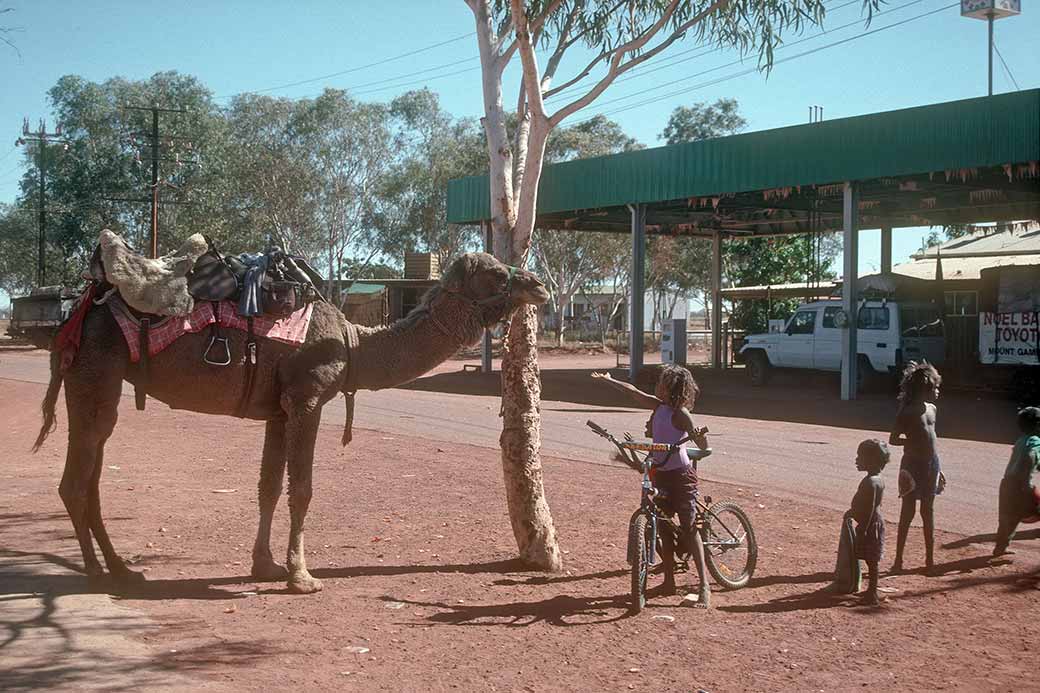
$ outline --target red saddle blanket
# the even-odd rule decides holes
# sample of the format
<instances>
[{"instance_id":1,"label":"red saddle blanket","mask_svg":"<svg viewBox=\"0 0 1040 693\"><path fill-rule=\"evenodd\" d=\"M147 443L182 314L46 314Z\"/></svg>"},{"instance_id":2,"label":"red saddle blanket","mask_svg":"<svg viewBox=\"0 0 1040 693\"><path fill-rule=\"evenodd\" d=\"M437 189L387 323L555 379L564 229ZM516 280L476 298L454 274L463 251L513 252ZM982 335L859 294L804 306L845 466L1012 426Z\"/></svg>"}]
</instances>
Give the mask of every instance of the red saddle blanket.
<instances>
[{"instance_id":1,"label":"red saddle blanket","mask_svg":"<svg viewBox=\"0 0 1040 693\"><path fill-rule=\"evenodd\" d=\"M164 317L149 325L148 342L149 356L155 356L186 333L196 333L216 322L220 327L248 331L248 320L238 315L235 304L229 301L222 301L215 304L208 302L200 302L188 316ZM313 303L309 303L287 316L276 320L260 317L253 318L253 331L256 336L294 345L304 343L313 311ZM131 363L140 361L140 320L132 314L123 301L117 296L112 296L107 302L111 311L123 334L129 349Z\"/></svg>"}]
</instances>

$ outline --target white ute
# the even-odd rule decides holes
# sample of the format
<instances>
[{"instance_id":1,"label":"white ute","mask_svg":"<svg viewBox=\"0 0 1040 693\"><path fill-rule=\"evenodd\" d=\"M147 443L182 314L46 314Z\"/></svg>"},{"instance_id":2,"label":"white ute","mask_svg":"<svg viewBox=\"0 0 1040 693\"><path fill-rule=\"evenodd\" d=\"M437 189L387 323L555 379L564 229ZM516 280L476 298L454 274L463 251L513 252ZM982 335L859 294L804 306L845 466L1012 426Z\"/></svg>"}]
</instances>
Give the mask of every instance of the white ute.
<instances>
[{"instance_id":1,"label":"white ute","mask_svg":"<svg viewBox=\"0 0 1040 693\"><path fill-rule=\"evenodd\" d=\"M874 374L896 372L905 361L925 359L936 364L942 364L945 352L942 322L938 309L929 303L879 300L864 300L858 306L858 363L861 383ZM808 369L840 372L842 360L841 349L841 325L845 317L840 300L825 300L801 305L787 322L782 331L748 336L739 353L746 364L752 385L766 384L773 368Z\"/></svg>"}]
</instances>

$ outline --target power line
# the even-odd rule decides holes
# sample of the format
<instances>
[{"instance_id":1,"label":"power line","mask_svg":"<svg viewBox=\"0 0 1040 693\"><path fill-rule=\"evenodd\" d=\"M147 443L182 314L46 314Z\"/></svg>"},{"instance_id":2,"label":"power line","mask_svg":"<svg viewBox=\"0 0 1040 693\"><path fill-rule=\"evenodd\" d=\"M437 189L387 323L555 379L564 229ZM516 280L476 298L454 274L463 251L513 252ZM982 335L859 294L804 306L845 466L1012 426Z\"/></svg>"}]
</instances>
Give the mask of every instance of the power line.
<instances>
[{"instance_id":1,"label":"power line","mask_svg":"<svg viewBox=\"0 0 1040 693\"><path fill-rule=\"evenodd\" d=\"M742 58L721 65L706 69L700 72L677 79L661 83L651 87L601 102L597 105L601 108L607 105L623 101L671 86L679 84L731 67L746 63ZM775 50L780 51L815 39L828 33L840 31L860 23L859 19L831 29L781 45ZM926 0L912 0L911 2L892 8L889 13L908 8ZM760 70L757 66L739 74L748 74ZM821 46L816 50L821 50L837 43ZM789 58L773 62L775 65L784 62ZM857 38L868 34L864 33L851 38Z\"/></svg>"},{"instance_id":2,"label":"power line","mask_svg":"<svg viewBox=\"0 0 1040 693\"><path fill-rule=\"evenodd\" d=\"M266 88L246 91L215 97L217 99L227 99L246 94L260 94L312 83L353 73L426 52L474 36L476 32L471 32L444 41L367 64L320 76Z\"/></svg>"},{"instance_id":3,"label":"power line","mask_svg":"<svg viewBox=\"0 0 1040 693\"><path fill-rule=\"evenodd\" d=\"M650 62L634 68L623 76L614 81L611 86L629 81L633 79L640 79L649 74L673 67L678 64L687 62L713 53L720 52L721 48L715 47L702 50L703 44L688 49L674 53L660 60ZM590 78L590 74L575 84L553 95L549 99L557 98L562 95L583 91L588 88L580 86L581 81ZM830 32L841 30L859 22L857 21L831 29L825 29L819 33L784 45L792 45L815 38ZM860 5L862 0L850 0L837 6L828 8L828 12L836 12L851 5ZM702 51L693 55L688 55L696 51Z\"/></svg>"},{"instance_id":4,"label":"power line","mask_svg":"<svg viewBox=\"0 0 1040 693\"><path fill-rule=\"evenodd\" d=\"M672 92L635 104L608 111L593 114L575 123L585 122L597 116L609 116L655 103L699 89L714 85L759 71L758 66ZM954 3L889 25L872 30L774 61L774 66L817 53L823 50L847 43L930 16L954 7L958 7L960 3ZM622 98L627 99L659 88L655 87L650 89L635 93ZM705 74L722 68L731 66L737 63L731 63L699 74ZM903 7L923 1L917 0Z\"/></svg>"},{"instance_id":5,"label":"power line","mask_svg":"<svg viewBox=\"0 0 1040 693\"><path fill-rule=\"evenodd\" d=\"M1014 85L1017 91L1021 89L1010 70L1009 67L995 43L994 42L993 47L997 54L1008 76Z\"/></svg>"}]
</instances>

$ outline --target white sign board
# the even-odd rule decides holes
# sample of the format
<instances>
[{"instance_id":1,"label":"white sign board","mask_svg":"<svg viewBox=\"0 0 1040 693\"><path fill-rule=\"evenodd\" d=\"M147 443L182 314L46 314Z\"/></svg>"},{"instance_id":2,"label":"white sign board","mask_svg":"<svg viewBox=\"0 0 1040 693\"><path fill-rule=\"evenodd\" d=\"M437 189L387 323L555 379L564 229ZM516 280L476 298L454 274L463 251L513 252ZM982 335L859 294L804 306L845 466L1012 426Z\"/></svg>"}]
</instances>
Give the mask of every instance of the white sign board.
<instances>
[{"instance_id":1,"label":"white sign board","mask_svg":"<svg viewBox=\"0 0 1040 693\"><path fill-rule=\"evenodd\" d=\"M968 17L980 19L986 19L990 16L997 19L1020 14L1021 10L1021 0L961 0L961 15Z\"/></svg>"},{"instance_id":2,"label":"white sign board","mask_svg":"<svg viewBox=\"0 0 1040 693\"><path fill-rule=\"evenodd\" d=\"M1033 311L993 313L979 313L979 342L980 362L984 364L1019 364L1040 365L1038 350L1040 343L1040 313Z\"/></svg>"}]
</instances>

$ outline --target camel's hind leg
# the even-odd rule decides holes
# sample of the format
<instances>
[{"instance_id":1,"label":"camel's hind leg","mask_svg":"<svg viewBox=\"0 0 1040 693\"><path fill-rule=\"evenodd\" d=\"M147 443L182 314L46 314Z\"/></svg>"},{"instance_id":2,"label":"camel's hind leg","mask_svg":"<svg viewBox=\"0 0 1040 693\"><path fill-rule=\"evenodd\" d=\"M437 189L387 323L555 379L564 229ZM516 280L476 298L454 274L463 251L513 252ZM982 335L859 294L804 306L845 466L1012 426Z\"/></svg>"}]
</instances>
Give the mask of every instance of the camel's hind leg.
<instances>
[{"instance_id":1,"label":"camel's hind leg","mask_svg":"<svg viewBox=\"0 0 1040 693\"><path fill-rule=\"evenodd\" d=\"M97 543L101 550L110 573L115 579L128 582L143 581L144 577L142 573L129 569L123 560L114 549L103 522L100 503L99 483L103 467L103 458L105 439L98 443L96 450L96 462L92 477L91 490L88 505L88 516L92 532Z\"/></svg>"},{"instance_id":2,"label":"camel's hind leg","mask_svg":"<svg viewBox=\"0 0 1040 693\"><path fill-rule=\"evenodd\" d=\"M113 562L108 558L112 548L101 522L98 486L102 462L102 452L104 444L114 428L117 416L117 400L103 405L94 398L104 394L89 388L80 388L68 383L66 391L69 420L69 436L66 463L59 491L73 525L83 555L85 570L89 576L99 576L104 572L97 558L91 537L93 528L112 571ZM82 392L86 397L77 397Z\"/></svg>"},{"instance_id":3,"label":"camel's hind leg","mask_svg":"<svg viewBox=\"0 0 1040 693\"><path fill-rule=\"evenodd\" d=\"M304 524L312 493L312 472L314 452L321 412L319 408L316 412L298 415L292 412L286 426L286 441L289 481L289 502L291 519L289 544L287 555L287 568L289 572L288 587L291 592L303 594L322 590L322 583L310 575L306 565L304 546Z\"/></svg>"},{"instance_id":4,"label":"camel's hind leg","mask_svg":"<svg viewBox=\"0 0 1040 693\"><path fill-rule=\"evenodd\" d=\"M288 575L286 568L274 561L270 546L270 540L273 516L281 493L286 464L286 421L283 417L267 420L258 493L259 507L259 522L258 531L252 554L253 561L251 573L254 578L261 580L285 579Z\"/></svg>"}]
</instances>

